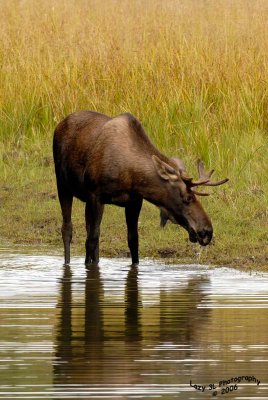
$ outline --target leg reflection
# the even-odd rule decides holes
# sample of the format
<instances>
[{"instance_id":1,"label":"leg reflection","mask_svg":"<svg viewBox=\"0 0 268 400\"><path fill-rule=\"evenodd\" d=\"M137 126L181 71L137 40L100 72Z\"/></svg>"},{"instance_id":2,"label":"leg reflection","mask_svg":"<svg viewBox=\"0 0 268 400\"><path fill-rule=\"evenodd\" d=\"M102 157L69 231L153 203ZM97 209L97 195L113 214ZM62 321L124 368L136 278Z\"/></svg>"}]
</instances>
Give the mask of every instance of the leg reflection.
<instances>
[{"instance_id":1,"label":"leg reflection","mask_svg":"<svg viewBox=\"0 0 268 400\"><path fill-rule=\"evenodd\" d=\"M138 281L138 266L131 266L126 280L125 295L125 336L126 340L142 340L142 332L141 327L140 314L141 302L139 298Z\"/></svg>"},{"instance_id":2,"label":"leg reflection","mask_svg":"<svg viewBox=\"0 0 268 400\"><path fill-rule=\"evenodd\" d=\"M104 295L103 284L100 275L100 271L99 266L95 265L90 265L87 270L87 275L85 289L85 344L88 346L93 343L102 341L104 336L103 327L103 299Z\"/></svg>"},{"instance_id":3,"label":"leg reflection","mask_svg":"<svg viewBox=\"0 0 268 400\"><path fill-rule=\"evenodd\" d=\"M73 356L72 345L72 275L71 270L69 264L64 266L63 276L60 280L60 293L59 300L57 306L59 310L59 319L57 333L57 342L54 367L54 371L55 375L65 375L65 366L71 361Z\"/></svg>"}]
</instances>

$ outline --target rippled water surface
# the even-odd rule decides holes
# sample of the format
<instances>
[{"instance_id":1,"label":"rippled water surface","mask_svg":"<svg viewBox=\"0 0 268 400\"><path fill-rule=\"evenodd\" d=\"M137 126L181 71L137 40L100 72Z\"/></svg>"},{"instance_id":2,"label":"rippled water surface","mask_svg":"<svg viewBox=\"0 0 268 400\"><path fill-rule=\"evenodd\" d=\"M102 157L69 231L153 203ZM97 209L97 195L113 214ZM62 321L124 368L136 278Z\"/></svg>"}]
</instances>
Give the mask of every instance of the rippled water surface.
<instances>
[{"instance_id":1,"label":"rippled water surface","mask_svg":"<svg viewBox=\"0 0 268 400\"><path fill-rule=\"evenodd\" d=\"M250 274L227 268L213 268L197 265L167 265L145 260L137 269L131 268L126 260L102 259L99 268L95 267L86 271L81 258L74 258L70 267L62 267L62 257L43 255L24 255L2 248L0 255L0 399L188 399L208 399L215 396L236 399L268 399L268 274ZM219 387L219 382L225 380L230 382Z\"/></svg>"}]
</instances>

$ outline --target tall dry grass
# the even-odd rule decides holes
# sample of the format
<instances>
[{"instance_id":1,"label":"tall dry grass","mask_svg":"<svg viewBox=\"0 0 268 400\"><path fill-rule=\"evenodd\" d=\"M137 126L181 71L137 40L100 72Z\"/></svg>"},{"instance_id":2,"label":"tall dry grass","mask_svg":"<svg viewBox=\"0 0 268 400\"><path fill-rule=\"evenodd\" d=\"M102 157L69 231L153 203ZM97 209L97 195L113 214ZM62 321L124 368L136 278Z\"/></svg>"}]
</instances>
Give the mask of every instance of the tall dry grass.
<instances>
[{"instance_id":1,"label":"tall dry grass","mask_svg":"<svg viewBox=\"0 0 268 400\"><path fill-rule=\"evenodd\" d=\"M252 218L261 208L263 215L262 223L267 220L267 193L268 93L268 2L264 0L146 0L63 0L1 0L0 5L0 139L0 171L4 180L9 180L11 173L22 182L26 179L32 179L41 172L36 168L51 157L51 142L53 130L58 121L73 110L90 109L113 115L129 110L142 121L148 133L157 146L169 155L174 154L183 158L192 172L196 157L202 157L207 165L215 167L221 176L228 176L232 179L219 206L214 199L216 212L225 207L237 215L244 213L244 218Z\"/></svg>"}]
</instances>

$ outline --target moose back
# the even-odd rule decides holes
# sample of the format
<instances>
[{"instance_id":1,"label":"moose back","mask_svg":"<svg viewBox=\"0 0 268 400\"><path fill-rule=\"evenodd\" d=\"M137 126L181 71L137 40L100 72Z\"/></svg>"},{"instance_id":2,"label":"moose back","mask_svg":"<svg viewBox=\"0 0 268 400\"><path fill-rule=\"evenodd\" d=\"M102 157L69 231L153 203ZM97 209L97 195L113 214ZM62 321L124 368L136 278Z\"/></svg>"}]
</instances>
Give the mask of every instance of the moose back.
<instances>
[{"instance_id":1,"label":"moose back","mask_svg":"<svg viewBox=\"0 0 268 400\"><path fill-rule=\"evenodd\" d=\"M85 208L85 218L87 234L86 243L86 265L99 263L99 244L100 226L105 204L113 204L118 206L125 207L125 214L128 236L128 242L133 265L139 263L138 246L138 220L143 198L160 208L166 219L180 225L188 231L190 241L199 243L204 246L208 245L213 235L212 223L196 197L207 193L197 193L195 187L203 185L210 186L216 186L225 183L227 179L217 182L211 182L210 178L213 171L205 173L202 161L198 161L199 178L196 182L187 175L182 161L168 158L157 149L151 142L138 119L129 113L125 113L113 118L100 113L89 111L82 111L71 114L59 123L55 130L53 144L53 151L59 201L61 206L63 220L62 227L62 237L64 246L65 264L70 264L70 245L72 237L72 226L71 217L73 196L86 203Z\"/></svg>"}]
</instances>

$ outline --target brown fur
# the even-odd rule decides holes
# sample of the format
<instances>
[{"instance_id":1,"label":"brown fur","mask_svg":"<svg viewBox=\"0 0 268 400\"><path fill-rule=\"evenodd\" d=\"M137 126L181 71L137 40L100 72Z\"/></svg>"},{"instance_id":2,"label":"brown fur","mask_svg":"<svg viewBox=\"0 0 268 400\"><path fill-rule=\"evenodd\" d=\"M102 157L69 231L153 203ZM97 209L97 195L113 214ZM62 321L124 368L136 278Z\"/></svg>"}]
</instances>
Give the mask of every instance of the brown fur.
<instances>
[{"instance_id":1,"label":"brown fur","mask_svg":"<svg viewBox=\"0 0 268 400\"><path fill-rule=\"evenodd\" d=\"M165 210L170 219L187 229L192 241L198 241L205 246L210 241L212 234L212 226L200 203L182 180L176 162L159 152L147 136L141 124L135 117L128 113L112 118L103 114L89 111L80 111L70 115L61 122L56 128L54 136L53 149L59 199L62 207L63 221L62 233L65 250L65 262L70 263L70 244L72 233L71 214L72 198L75 196L86 203L86 222L88 234L86 245L86 264L98 261L98 252L99 230L104 204L115 204L126 208L126 219L128 227L128 239L133 264L138 263L138 241L137 222L143 198Z\"/></svg>"}]
</instances>

